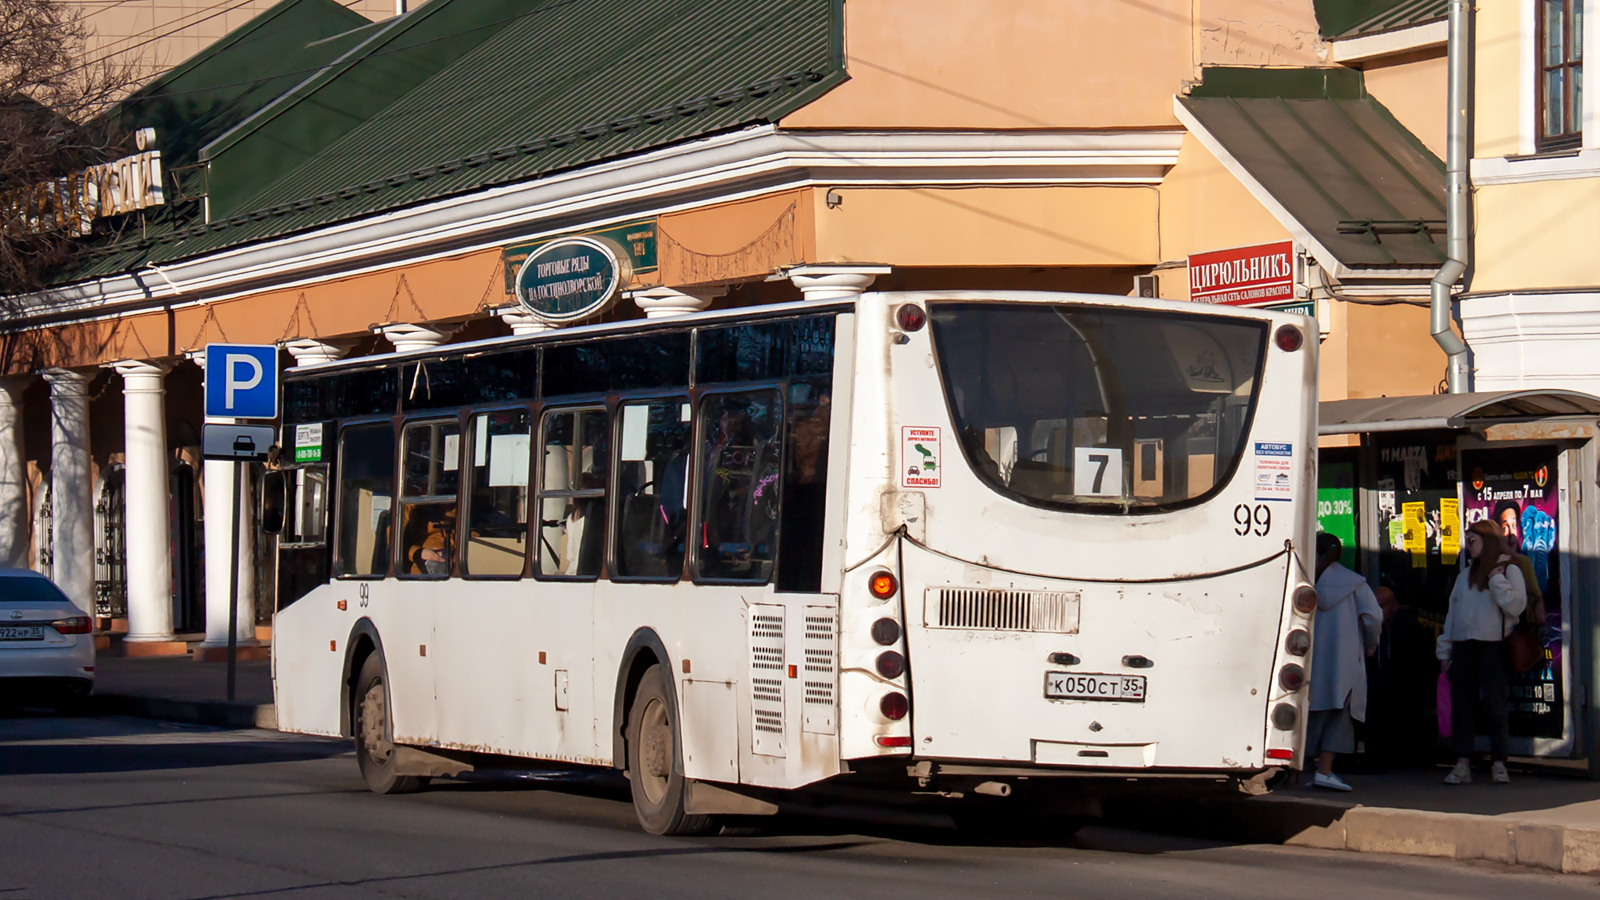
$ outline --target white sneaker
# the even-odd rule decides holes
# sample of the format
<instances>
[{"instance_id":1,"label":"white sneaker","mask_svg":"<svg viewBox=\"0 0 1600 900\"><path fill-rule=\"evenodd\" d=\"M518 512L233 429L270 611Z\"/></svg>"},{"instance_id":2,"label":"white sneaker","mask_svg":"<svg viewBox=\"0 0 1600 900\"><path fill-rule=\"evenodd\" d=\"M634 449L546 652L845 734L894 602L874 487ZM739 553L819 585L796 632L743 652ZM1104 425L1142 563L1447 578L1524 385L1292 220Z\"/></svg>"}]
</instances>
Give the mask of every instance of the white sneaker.
<instances>
[{"instance_id":1,"label":"white sneaker","mask_svg":"<svg viewBox=\"0 0 1600 900\"><path fill-rule=\"evenodd\" d=\"M1494 762L1492 765L1492 782L1498 784L1506 784L1510 783L1509 775L1505 763L1501 762Z\"/></svg>"},{"instance_id":2,"label":"white sneaker","mask_svg":"<svg viewBox=\"0 0 1600 900\"><path fill-rule=\"evenodd\" d=\"M1465 763L1457 763L1443 781L1446 784L1470 784L1472 781L1469 764Z\"/></svg>"},{"instance_id":3,"label":"white sneaker","mask_svg":"<svg viewBox=\"0 0 1600 900\"><path fill-rule=\"evenodd\" d=\"M1346 783L1336 774L1327 774L1315 773L1312 786L1323 789L1344 792L1354 790L1351 786Z\"/></svg>"}]
</instances>

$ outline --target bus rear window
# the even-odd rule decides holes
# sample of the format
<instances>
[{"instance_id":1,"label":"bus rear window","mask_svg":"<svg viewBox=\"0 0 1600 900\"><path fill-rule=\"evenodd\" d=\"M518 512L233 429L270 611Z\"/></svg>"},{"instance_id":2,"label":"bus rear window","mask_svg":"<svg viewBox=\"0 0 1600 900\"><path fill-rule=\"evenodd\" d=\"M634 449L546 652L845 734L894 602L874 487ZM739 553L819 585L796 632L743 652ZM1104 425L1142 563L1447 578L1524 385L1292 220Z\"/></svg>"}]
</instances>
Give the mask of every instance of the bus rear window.
<instances>
[{"instance_id":1,"label":"bus rear window","mask_svg":"<svg viewBox=\"0 0 1600 900\"><path fill-rule=\"evenodd\" d=\"M980 478L1000 492L1033 505L1090 512L1131 513L1171 509L1199 502L1228 480L1243 450L1257 396L1267 334L1265 323L1218 317L1064 304L934 302L928 308L944 386L966 460Z\"/></svg>"}]
</instances>

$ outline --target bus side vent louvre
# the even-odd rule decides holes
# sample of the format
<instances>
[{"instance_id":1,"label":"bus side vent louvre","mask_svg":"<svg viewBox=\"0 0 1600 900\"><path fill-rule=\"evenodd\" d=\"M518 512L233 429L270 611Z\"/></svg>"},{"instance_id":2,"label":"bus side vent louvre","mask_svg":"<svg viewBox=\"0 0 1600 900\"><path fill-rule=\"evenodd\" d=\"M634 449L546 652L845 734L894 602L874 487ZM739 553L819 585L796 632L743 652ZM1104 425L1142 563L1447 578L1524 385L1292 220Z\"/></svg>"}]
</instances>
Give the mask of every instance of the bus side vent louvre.
<instances>
[{"instance_id":1,"label":"bus side vent louvre","mask_svg":"<svg viewBox=\"0 0 1600 900\"><path fill-rule=\"evenodd\" d=\"M924 622L928 627L975 630L1036 632L1074 634L1079 631L1080 596L1077 592L1009 590L980 587L944 587L929 589L926 596Z\"/></svg>"},{"instance_id":2,"label":"bus side vent louvre","mask_svg":"<svg viewBox=\"0 0 1600 900\"><path fill-rule=\"evenodd\" d=\"M752 605L749 609L749 634L750 698L752 714L752 752L757 754L784 757L785 715L785 610L782 606Z\"/></svg>"},{"instance_id":3,"label":"bus side vent louvre","mask_svg":"<svg viewBox=\"0 0 1600 900\"><path fill-rule=\"evenodd\" d=\"M802 730L808 733L832 735L837 733L835 716L837 671L837 649L836 612L834 608L822 606L807 606L804 613Z\"/></svg>"}]
</instances>

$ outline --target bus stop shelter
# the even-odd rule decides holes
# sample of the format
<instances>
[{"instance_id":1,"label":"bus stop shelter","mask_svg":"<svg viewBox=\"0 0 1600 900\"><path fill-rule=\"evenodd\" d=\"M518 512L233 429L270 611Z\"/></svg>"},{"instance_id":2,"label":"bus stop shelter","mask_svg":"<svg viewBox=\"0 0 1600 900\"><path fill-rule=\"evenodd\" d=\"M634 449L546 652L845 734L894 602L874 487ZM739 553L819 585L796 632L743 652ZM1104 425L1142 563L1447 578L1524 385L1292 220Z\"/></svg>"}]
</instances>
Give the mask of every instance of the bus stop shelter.
<instances>
[{"instance_id":1,"label":"bus stop shelter","mask_svg":"<svg viewBox=\"0 0 1600 900\"><path fill-rule=\"evenodd\" d=\"M1390 587L1401 605L1415 611L1419 634L1436 633L1447 613L1449 592L1463 564L1462 535L1471 523L1489 519L1501 527L1511 544L1531 559L1545 602L1546 661L1528 673L1512 676L1511 749L1520 756L1588 759L1591 775L1600 777L1600 719L1589 699L1600 687L1600 459L1595 443L1600 429L1600 397L1564 390L1507 391L1324 401L1320 407L1320 436L1355 435L1354 446L1327 446L1319 451L1318 515L1321 529L1339 535L1346 545L1345 564L1364 574L1373 585ZM1408 660L1403 683L1383 685L1403 698L1400 719L1409 737L1425 733L1438 666L1419 639L1405 652L1429 658Z\"/></svg>"}]
</instances>

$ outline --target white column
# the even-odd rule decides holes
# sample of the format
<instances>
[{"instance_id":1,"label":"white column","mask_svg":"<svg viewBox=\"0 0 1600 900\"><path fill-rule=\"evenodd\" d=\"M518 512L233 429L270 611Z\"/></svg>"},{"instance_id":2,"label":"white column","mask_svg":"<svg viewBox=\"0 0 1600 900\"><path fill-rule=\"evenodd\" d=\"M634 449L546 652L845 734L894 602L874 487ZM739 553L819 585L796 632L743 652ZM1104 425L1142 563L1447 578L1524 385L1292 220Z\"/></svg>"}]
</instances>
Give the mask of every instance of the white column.
<instances>
[{"instance_id":1,"label":"white column","mask_svg":"<svg viewBox=\"0 0 1600 900\"><path fill-rule=\"evenodd\" d=\"M661 286L628 293L629 298L644 312L647 319L675 317L690 314L704 310L711 304L714 298L726 292L726 286L720 286L681 290Z\"/></svg>"},{"instance_id":2,"label":"white column","mask_svg":"<svg viewBox=\"0 0 1600 900\"><path fill-rule=\"evenodd\" d=\"M203 467L203 491L206 588L206 635L201 648L226 647L228 640L230 577L235 565L239 574L238 593L237 642L240 647L254 645L254 613L253 524L248 518L241 523L239 544L236 553L231 553L233 518L236 508L244 508L233 493L235 462L205 460ZM205 369L205 351L189 353L191 359ZM228 424L234 421L230 418L206 418L207 422Z\"/></svg>"},{"instance_id":3,"label":"white column","mask_svg":"<svg viewBox=\"0 0 1600 900\"><path fill-rule=\"evenodd\" d=\"M887 266L840 266L808 265L787 269L785 274L802 292L805 301L823 301L852 300L866 290L879 275L888 274L892 269Z\"/></svg>"},{"instance_id":4,"label":"white column","mask_svg":"<svg viewBox=\"0 0 1600 900\"><path fill-rule=\"evenodd\" d=\"M58 587L89 616L93 614L94 517L93 508L87 388L93 374L55 367L41 373L51 388L51 453L53 557L53 577Z\"/></svg>"},{"instance_id":5,"label":"white column","mask_svg":"<svg viewBox=\"0 0 1600 900\"><path fill-rule=\"evenodd\" d=\"M165 431L164 378L173 366L167 363L125 360L110 366L122 375L125 407L125 533L127 565L128 642L170 641L174 639L171 553L170 495L168 477L169 461Z\"/></svg>"},{"instance_id":6,"label":"white column","mask_svg":"<svg viewBox=\"0 0 1600 900\"><path fill-rule=\"evenodd\" d=\"M308 366L329 363L340 359L350 352L358 342L354 339L316 340L315 339L299 339L282 344L295 360L296 366Z\"/></svg>"},{"instance_id":7,"label":"white column","mask_svg":"<svg viewBox=\"0 0 1600 900\"><path fill-rule=\"evenodd\" d=\"M460 325L391 324L374 327L374 331L382 335L391 342L397 352L405 352L430 348L440 345L461 329Z\"/></svg>"},{"instance_id":8,"label":"white column","mask_svg":"<svg viewBox=\"0 0 1600 900\"><path fill-rule=\"evenodd\" d=\"M22 377L0 377L0 567L26 567L30 542L31 518L28 501L26 469L23 446L22 395L28 380Z\"/></svg>"},{"instance_id":9,"label":"white column","mask_svg":"<svg viewBox=\"0 0 1600 900\"><path fill-rule=\"evenodd\" d=\"M510 327L514 336L519 336L539 333L550 330L554 327L542 318L529 312L520 306L513 306L497 309L491 311Z\"/></svg>"}]
</instances>

